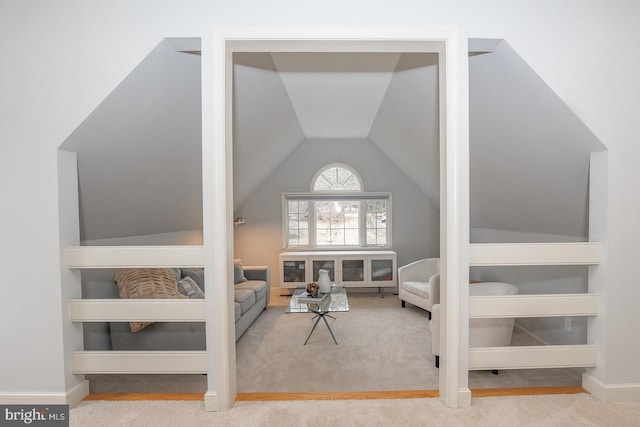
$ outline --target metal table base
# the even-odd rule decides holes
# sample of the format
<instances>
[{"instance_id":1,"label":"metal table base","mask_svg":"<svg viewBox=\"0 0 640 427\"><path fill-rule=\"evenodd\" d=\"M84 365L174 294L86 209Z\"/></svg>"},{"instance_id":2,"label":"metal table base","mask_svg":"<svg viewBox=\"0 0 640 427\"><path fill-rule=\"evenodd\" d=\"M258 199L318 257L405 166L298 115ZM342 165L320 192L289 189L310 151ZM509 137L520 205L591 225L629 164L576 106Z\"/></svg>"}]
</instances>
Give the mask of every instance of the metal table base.
<instances>
[{"instance_id":1,"label":"metal table base","mask_svg":"<svg viewBox=\"0 0 640 427\"><path fill-rule=\"evenodd\" d=\"M310 320L316 319L317 318L312 328L303 345L306 345L309 339L313 333L317 325L321 319L323 320L333 339L336 345L338 345L337 341L330 327L330 326L325 317L329 317L335 320L336 318L335 317L328 314L328 312L313 312L317 314Z\"/></svg>"}]
</instances>

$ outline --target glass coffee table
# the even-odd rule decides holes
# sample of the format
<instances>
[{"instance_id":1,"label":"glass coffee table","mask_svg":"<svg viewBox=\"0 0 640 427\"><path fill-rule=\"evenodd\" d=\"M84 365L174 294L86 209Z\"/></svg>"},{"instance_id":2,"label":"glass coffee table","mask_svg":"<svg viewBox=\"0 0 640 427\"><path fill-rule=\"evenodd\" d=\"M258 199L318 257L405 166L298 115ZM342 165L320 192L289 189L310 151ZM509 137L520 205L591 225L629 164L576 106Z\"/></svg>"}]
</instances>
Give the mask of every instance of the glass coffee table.
<instances>
[{"instance_id":1,"label":"glass coffee table","mask_svg":"<svg viewBox=\"0 0 640 427\"><path fill-rule=\"evenodd\" d=\"M344 312L348 312L349 308L347 294L344 285L333 284L328 298L319 304L302 302L298 301L298 297L306 292L306 287L300 287L296 288L292 296L288 307L286 308L285 313L289 314L294 313L313 313L315 317L311 318L316 320L303 345L306 345L320 320L323 320L331 335L336 345L338 344L329 324L326 319L327 316L334 319L336 318L329 313Z\"/></svg>"}]
</instances>

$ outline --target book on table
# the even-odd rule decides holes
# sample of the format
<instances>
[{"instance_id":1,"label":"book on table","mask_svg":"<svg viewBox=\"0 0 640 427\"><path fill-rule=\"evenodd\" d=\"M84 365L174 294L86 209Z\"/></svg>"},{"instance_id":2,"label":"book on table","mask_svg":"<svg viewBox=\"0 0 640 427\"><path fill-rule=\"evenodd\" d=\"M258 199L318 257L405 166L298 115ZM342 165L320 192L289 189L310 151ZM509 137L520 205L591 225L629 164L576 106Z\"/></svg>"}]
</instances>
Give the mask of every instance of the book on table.
<instances>
[{"instance_id":1,"label":"book on table","mask_svg":"<svg viewBox=\"0 0 640 427\"><path fill-rule=\"evenodd\" d=\"M299 303L316 304L320 305L321 304L325 302L329 297L329 293L320 293L316 296L312 296L305 291L300 294L297 298Z\"/></svg>"}]
</instances>

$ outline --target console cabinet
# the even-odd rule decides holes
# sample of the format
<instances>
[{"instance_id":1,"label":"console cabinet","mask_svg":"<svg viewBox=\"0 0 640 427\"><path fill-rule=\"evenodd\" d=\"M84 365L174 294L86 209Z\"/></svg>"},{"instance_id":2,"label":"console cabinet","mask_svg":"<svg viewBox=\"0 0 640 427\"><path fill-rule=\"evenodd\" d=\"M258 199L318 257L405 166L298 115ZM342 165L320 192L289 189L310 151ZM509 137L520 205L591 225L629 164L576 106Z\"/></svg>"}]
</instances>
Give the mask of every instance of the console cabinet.
<instances>
[{"instance_id":1,"label":"console cabinet","mask_svg":"<svg viewBox=\"0 0 640 427\"><path fill-rule=\"evenodd\" d=\"M332 283L339 283L349 287L390 287L397 286L397 254L392 250L379 251L293 251L281 253L279 257L280 271L280 288L292 288L312 282L317 281L320 269L327 269Z\"/></svg>"}]
</instances>

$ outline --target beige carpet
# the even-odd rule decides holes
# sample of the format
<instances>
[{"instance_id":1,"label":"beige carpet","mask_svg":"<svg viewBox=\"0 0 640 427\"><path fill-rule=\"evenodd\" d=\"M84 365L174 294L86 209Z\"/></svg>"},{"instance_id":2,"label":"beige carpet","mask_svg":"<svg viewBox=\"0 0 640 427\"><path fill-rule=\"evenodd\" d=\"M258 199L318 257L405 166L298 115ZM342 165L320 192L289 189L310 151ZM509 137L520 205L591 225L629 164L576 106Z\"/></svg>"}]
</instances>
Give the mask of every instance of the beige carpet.
<instances>
[{"instance_id":1,"label":"beige carpet","mask_svg":"<svg viewBox=\"0 0 640 427\"><path fill-rule=\"evenodd\" d=\"M568 395L473 398L471 408L453 409L444 407L439 399L319 401L254 402L237 402L231 410L226 412L204 412L204 402L147 401L140 402L84 401L70 410L70 426L77 427L131 427L232 426L236 427L339 426L400 426L404 427L421 426L489 426L493 427L540 426L613 426L620 427L640 425L640 403L604 403L588 394Z\"/></svg>"},{"instance_id":2,"label":"beige carpet","mask_svg":"<svg viewBox=\"0 0 640 427\"><path fill-rule=\"evenodd\" d=\"M414 307L401 308L397 297L388 295L382 298L374 294L349 294L350 311L345 313L335 313L335 319L327 319L339 344L333 342L325 324L321 321L306 345L303 344L314 322L311 314L284 314L285 306L271 306L237 343L237 376L239 392L279 391L298 392L424 389L426 384L435 386L439 381L436 369L425 369L425 365L433 365L430 354L431 343L425 312Z\"/></svg>"},{"instance_id":3,"label":"beige carpet","mask_svg":"<svg viewBox=\"0 0 640 427\"><path fill-rule=\"evenodd\" d=\"M438 388L438 371L434 366L426 312L408 304L403 309L397 297L389 294L382 298L375 294L349 293L350 312L337 314L330 324L339 344L335 345L325 326L321 321L305 347L303 343L313 323L310 314L284 314L289 298L272 294L271 304L237 342L237 383L239 392L291 392L421 390ZM205 375L88 375L91 393L128 392L205 392L207 388ZM469 372L469 388L571 386L580 385L580 373L570 369L545 369L541 370L505 370L494 376L490 371ZM531 337L515 329L512 345L531 344Z\"/></svg>"},{"instance_id":4,"label":"beige carpet","mask_svg":"<svg viewBox=\"0 0 640 427\"><path fill-rule=\"evenodd\" d=\"M350 312L336 313L335 320L329 321L339 345L335 345L325 325L320 322L307 344L302 345L313 324L311 314L283 314L289 298L273 298L272 304L248 330L237 343L237 376L239 392L281 391L291 392L391 390L421 390L438 388L438 374L431 351L431 335L428 328L427 312L409 304L402 309L398 296L388 295L381 299L377 294L349 293ZM496 375L489 371L470 372L468 385L472 388L576 386L581 384L581 375L572 369L544 369L540 370L505 370ZM538 344L516 327L511 345Z\"/></svg>"}]
</instances>

